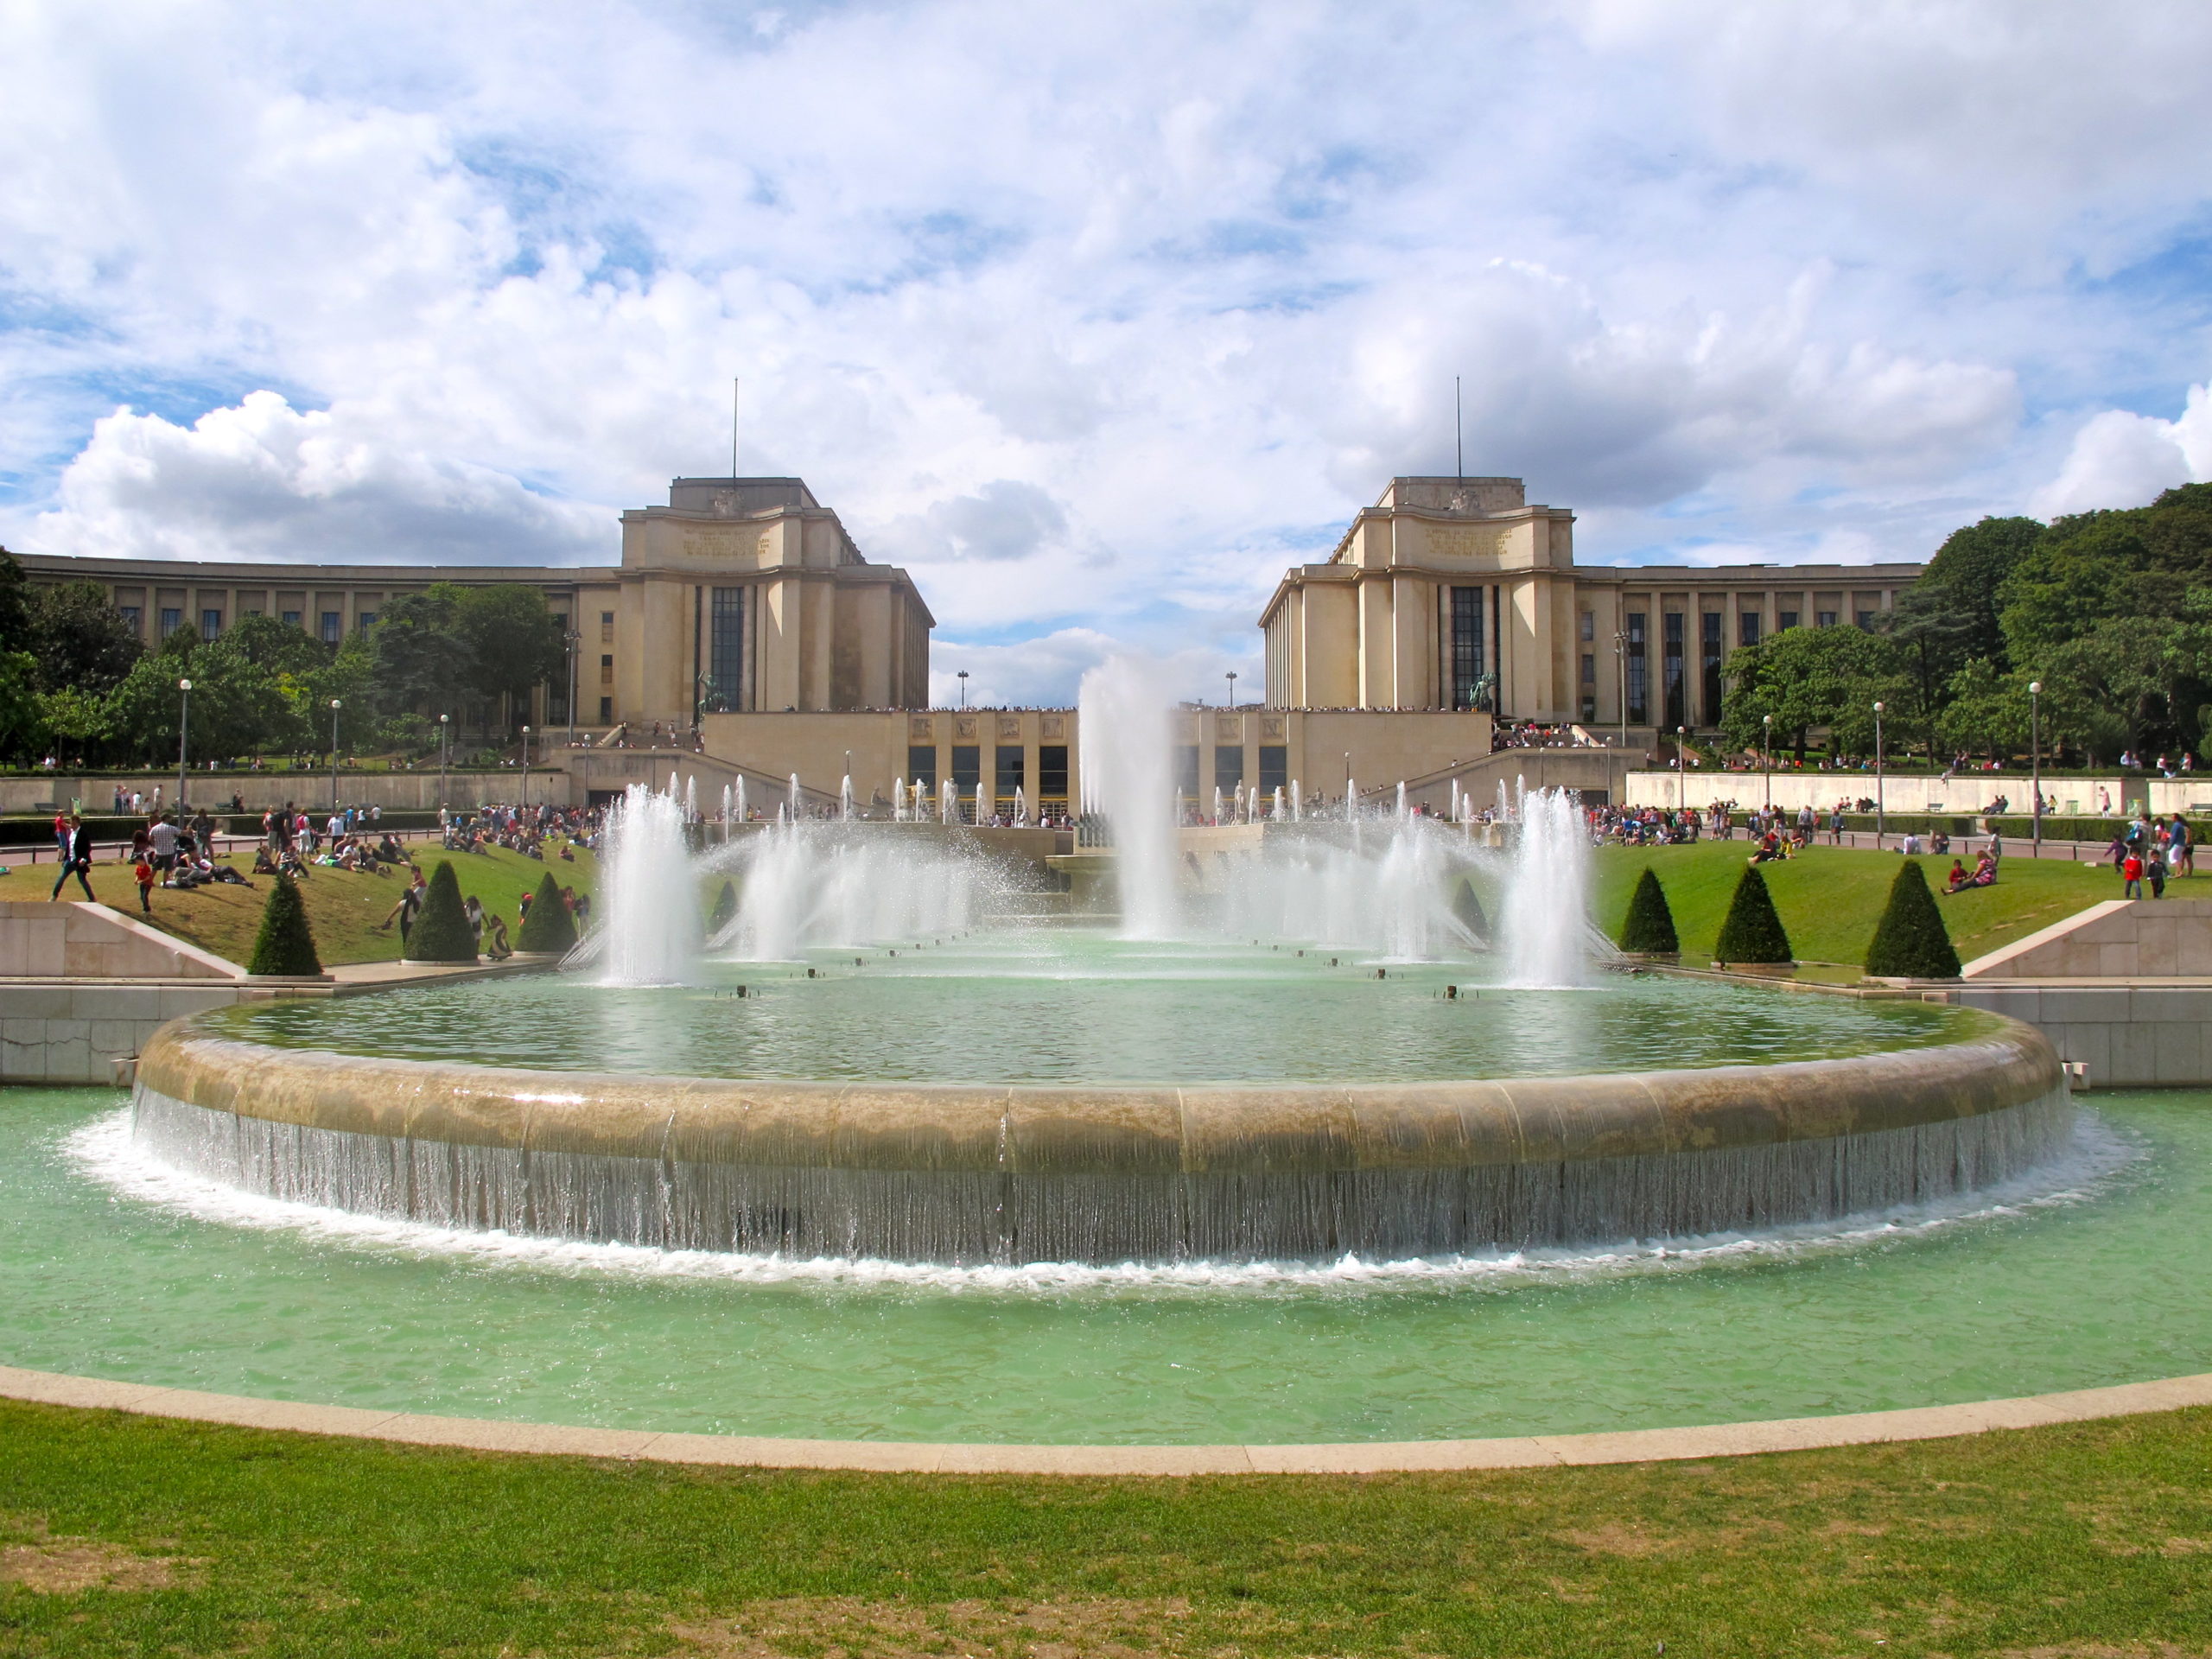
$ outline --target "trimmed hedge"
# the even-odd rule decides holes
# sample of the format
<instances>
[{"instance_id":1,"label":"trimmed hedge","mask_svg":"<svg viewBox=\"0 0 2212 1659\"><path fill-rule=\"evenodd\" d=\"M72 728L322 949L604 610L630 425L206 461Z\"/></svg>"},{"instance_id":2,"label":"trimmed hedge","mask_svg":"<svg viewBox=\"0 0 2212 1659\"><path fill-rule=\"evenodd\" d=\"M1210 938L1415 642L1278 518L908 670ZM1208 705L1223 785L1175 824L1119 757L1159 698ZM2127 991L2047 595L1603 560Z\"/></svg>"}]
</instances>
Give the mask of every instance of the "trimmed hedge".
<instances>
[{"instance_id":1,"label":"trimmed hedge","mask_svg":"<svg viewBox=\"0 0 2212 1659\"><path fill-rule=\"evenodd\" d=\"M412 928L406 950L407 959L418 962L474 963L477 959L476 942L469 926L456 875L450 861L440 861L429 878L423 906Z\"/></svg>"},{"instance_id":2,"label":"trimmed hedge","mask_svg":"<svg viewBox=\"0 0 2212 1659\"><path fill-rule=\"evenodd\" d=\"M732 880L725 880L716 896L709 917L709 930L710 933L718 932L735 918L739 906L737 892Z\"/></svg>"},{"instance_id":3,"label":"trimmed hedge","mask_svg":"<svg viewBox=\"0 0 2212 1659\"><path fill-rule=\"evenodd\" d=\"M1961 965L1938 906L1917 861L1907 858L1894 880L1866 957L1866 969L1869 976L1923 979L1954 979L1960 976Z\"/></svg>"},{"instance_id":4,"label":"trimmed hedge","mask_svg":"<svg viewBox=\"0 0 2212 1659\"><path fill-rule=\"evenodd\" d=\"M524 952L565 954L577 944L575 925L553 873L550 869L543 874L515 939L515 949Z\"/></svg>"},{"instance_id":5,"label":"trimmed hedge","mask_svg":"<svg viewBox=\"0 0 2212 1659\"><path fill-rule=\"evenodd\" d=\"M273 878L273 887L264 905L261 922L247 967L251 976L320 976L323 971L302 896L293 878L280 873Z\"/></svg>"},{"instance_id":6,"label":"trimmed hedge","mask_svg":"<svg viewBox=\"0 0 2212 1659\"><path fill-rule=\"evenodd\" d=\"M1747 864L1732 897L1714 950L1714 959L1718 963L1781 964L1793 961L1793 950L1761 872L1756 866Z\"/></svg>"},{"instance_id":7,"label":"trimmed hedge","mask_svg":"<svg viewBox=\"0 0 2212 1659\"><path fill-rule=\"evenodd\" d=\"M1653 868L1645 867L1634 890L1618 945L1625 952L1654 955L1679 954L1680 944L1670 906Z\"/></svg>"}]
</instances>

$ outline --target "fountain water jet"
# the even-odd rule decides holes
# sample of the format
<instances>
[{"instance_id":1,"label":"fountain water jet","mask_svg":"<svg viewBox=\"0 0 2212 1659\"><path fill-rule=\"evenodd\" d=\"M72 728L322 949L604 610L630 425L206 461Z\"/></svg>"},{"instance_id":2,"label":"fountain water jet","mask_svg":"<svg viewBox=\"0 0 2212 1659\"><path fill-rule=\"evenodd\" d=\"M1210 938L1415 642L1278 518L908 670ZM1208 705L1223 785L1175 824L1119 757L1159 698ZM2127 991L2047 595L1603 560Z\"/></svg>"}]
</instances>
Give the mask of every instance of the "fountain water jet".
<instances>
[{"instance_id":1,"label":"fountain water jet","mask_svg":"<svg viewBox=\"0 0 2212 1659\"><path fill-rule=\"evenodd\" d=\"M1082 734L1080 797L1085 810L1103 815L1112 825L1123 937L1160 940L1175 938L1180 922L1175 847L1182 803L1173 783L1168 709L1155 690L1160 680L1155 666L1135 658L1117 656L1085 673L1077 697Z\"/></svg>"},{"instance_id":2,"label":"fountain water jet","mask_svg":"<svg viewBox=\"0 0 2212 1659\"><path fill-rule=\"evenodd\" d=\"M1519 988L1579 987L1590 982L1589 924L1586 919L1591 843L1577 798L1570 791L1558 789L1522 790L1516 807L1521 831L1514 850L1501 920L1507 965L1507 984Z\"/></svg>"},{"instance_id":3,"label":"fountain water jet","mask_svg":"<svg viewBox=\"0 0 2212 1659\"><path fill-rule=\"evenodd\" d=\"M685 832L686 809L673 793L658 793L645 784L632 785L610 818L603 886L607 915L595 944L607 984L623 986L657 986L687 982L696 958L700 931L698 899Z\"/></svg>"}]
</instances>

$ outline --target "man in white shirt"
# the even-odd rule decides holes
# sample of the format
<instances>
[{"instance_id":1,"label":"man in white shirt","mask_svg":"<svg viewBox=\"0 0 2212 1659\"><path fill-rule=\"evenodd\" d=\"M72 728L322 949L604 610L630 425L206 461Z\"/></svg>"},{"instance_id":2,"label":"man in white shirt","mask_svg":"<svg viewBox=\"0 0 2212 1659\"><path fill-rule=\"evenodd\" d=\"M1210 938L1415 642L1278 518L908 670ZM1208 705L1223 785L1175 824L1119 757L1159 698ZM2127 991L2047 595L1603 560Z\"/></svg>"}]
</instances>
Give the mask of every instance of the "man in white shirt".
<instances>
[{"instance_id":1,"label":"man in white shirt","mask_svg":"<svg viewBox=\"0 0 2212 1659\"><path fill-rule=\"evenodd\" d=\"M156 819L148 830L152 849L152 864L155 870L165 877L174 868L179 830L165 815Z\"/></svg>"}]
</instances>

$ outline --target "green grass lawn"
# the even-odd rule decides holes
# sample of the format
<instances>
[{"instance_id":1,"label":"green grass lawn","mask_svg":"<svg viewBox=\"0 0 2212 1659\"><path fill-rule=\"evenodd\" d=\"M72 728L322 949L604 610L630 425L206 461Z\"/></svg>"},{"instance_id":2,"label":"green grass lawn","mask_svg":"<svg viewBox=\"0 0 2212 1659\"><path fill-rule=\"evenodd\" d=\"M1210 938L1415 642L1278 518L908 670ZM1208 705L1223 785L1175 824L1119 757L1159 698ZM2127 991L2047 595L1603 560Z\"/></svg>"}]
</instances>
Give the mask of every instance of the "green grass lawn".
<instances>
[{"instance_id":1,"label":"green grass lawn","mask_svg":"<svg viewBox=\"0 0 2212 1659\"><path fill-rule=\"evenodd\" d=\"M1902 858L1896 853L1815 847L1795 860L1761 866L1797 957L1810 962L1861 965ZM2017 940L2096 902L2121 897L2120 884L2107 867L2054 858L2033 860L2015 852L2005 857L1995 887L1942 897L1951 860L1928 855L1920 859L1962 963ZM1677 847L1603 849L1598 853L1593 913L1608 937L1618 937L1636 879L1647 863L1656 872L1665 889L1686 959L1708 960L1731 896L1751 851L1751 844L1740 839ZM2193 897L2201 879L2205 897L2212 898L2212 878L2192 878L2169 884L2170 896Z\"/></svg>"},{"instance_id":2,"label":"green grass lawn","mask_svg":"<svg viewBox=\"0 0 2212 1659\"><path fill-rule=\"evenodd\" d=\"M403 870L379 876L318 867L301 886L321 957L326 965L399 959L401 944L396 925L388 933L376 929L397 899L406 879ZM268 889L267 878L251 878L253 888L218 884L184 892L155 889L151 925L241 965L249 958ZM406 843L428 874L442 858L453 861L464 898L473 894L508 924L511 941L519 925L519 895L534 888L549 867L562 884L589 894L596 880L595 856L578 848L574 863L555 858L544 863L502 849L479 854L447 854L433 841ZM90 880L99 901L137 918L140 914L130 865L108 860L96 863ZM57 868L50 861L38 867L19 862L0 885L0 895L18 899L47 898ZM221 861L250 873L253 856L247 854ZM73 880L64 896L82 896Z\"/></svg>"},{"instance_id":3,"label":"green grass lawn","mask_svg":"<svg viewBox=\"0 0 2212 1659\"><path fill-rule=\"evenodd\" d=\"M1345 1478L1053 1479L748 1471L416 1449L8 1403L0 1411L0 1652L16 1656L238 1656L240 1659L531 1656L2200 1656L2212 1651L2212 1415L2200 1411L1916 1444L1653 1465Z\"/></svg>"}]
</instances>

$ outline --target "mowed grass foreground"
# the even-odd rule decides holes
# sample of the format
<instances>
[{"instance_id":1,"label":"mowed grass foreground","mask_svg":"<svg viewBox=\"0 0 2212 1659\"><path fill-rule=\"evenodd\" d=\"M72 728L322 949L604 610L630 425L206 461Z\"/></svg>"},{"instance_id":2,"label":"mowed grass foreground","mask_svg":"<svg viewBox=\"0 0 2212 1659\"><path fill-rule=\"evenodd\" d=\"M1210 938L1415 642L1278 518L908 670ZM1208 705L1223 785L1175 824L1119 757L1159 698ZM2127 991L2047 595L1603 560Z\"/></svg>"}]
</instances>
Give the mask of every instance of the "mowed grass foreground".
<instances>
[{"instance_id":1,"label":"mowed grass foreground","mask_svg":"<svg viewBox=\"0 0 2212 1659\"><path fill-rule=\"evenodd\" d=\"M1814 846L1795 859L1760 866L1798 960L1861 966L1903 858L1896 853ZM1962 963L2028 936L2094 903L2122 897L2120 881L2107 865L2087 868L2078 861L2052 857L2031 859L2018 846L2003 859L1997 886L1942 897L1952 859L1926 855L1919 859ZM1685 959L1708 960L1752 846L1740 839L1672 847L1601 849L1598 854L1592 916L1609 938L1618 938L1637 878L1647 864L1658 874L1673 912ZM2168 898L2212 898L2212 863L2202 875L2169 882Z\"/></svg>"},{"instance_id":2,"label":"mowed grass foreground","mask_svg":"<svg viewBox=\"0 0 2212 1659\"><path fill-rule=\"evenodd\" d=\"M16 1656L868 1656L1656 1655L1687 1656L2181 1656L2212 1653L2212 1411L1926 1442L1684 1464L1353 1478L1059 1479L772 1472L471 1454L0 1403L0 1651Z\"/></svg>"},{"instance_id":3,"label":"mowed grass foreground","mask_svg":"<svg viewBox=\"0 0 2212 1659\"><path fill-rule=\"evenodd\" d=\"M254 857L250 852L221 859L255 883L251 888L218 883L186 891L154 889L151 915L141 916L131 865L108 858L95 863L90 880L99 901L236 963L249 961L270 880L251 875ZM300 886L321 960L327 965L398 960L402 945L396 922L388 932L377 930L397 900L409 878L401 868L379 876L317 866ZM445 852L435 840L405 843L427 875L442 859L453 862L463 897L477 896L489 912L505 918L512 940L520 926L519 895L533 890L549 868L561 884L591 894L598 880L595 856L579 847L573 862L553 856L543 862L499 848L480 854ZM19 900L48 899L58 868L50 860L38 865L16 862L0 886L0 898ZM63 899L82 899L73 879L63 890Z\"/></svg>"}]
</instances>

